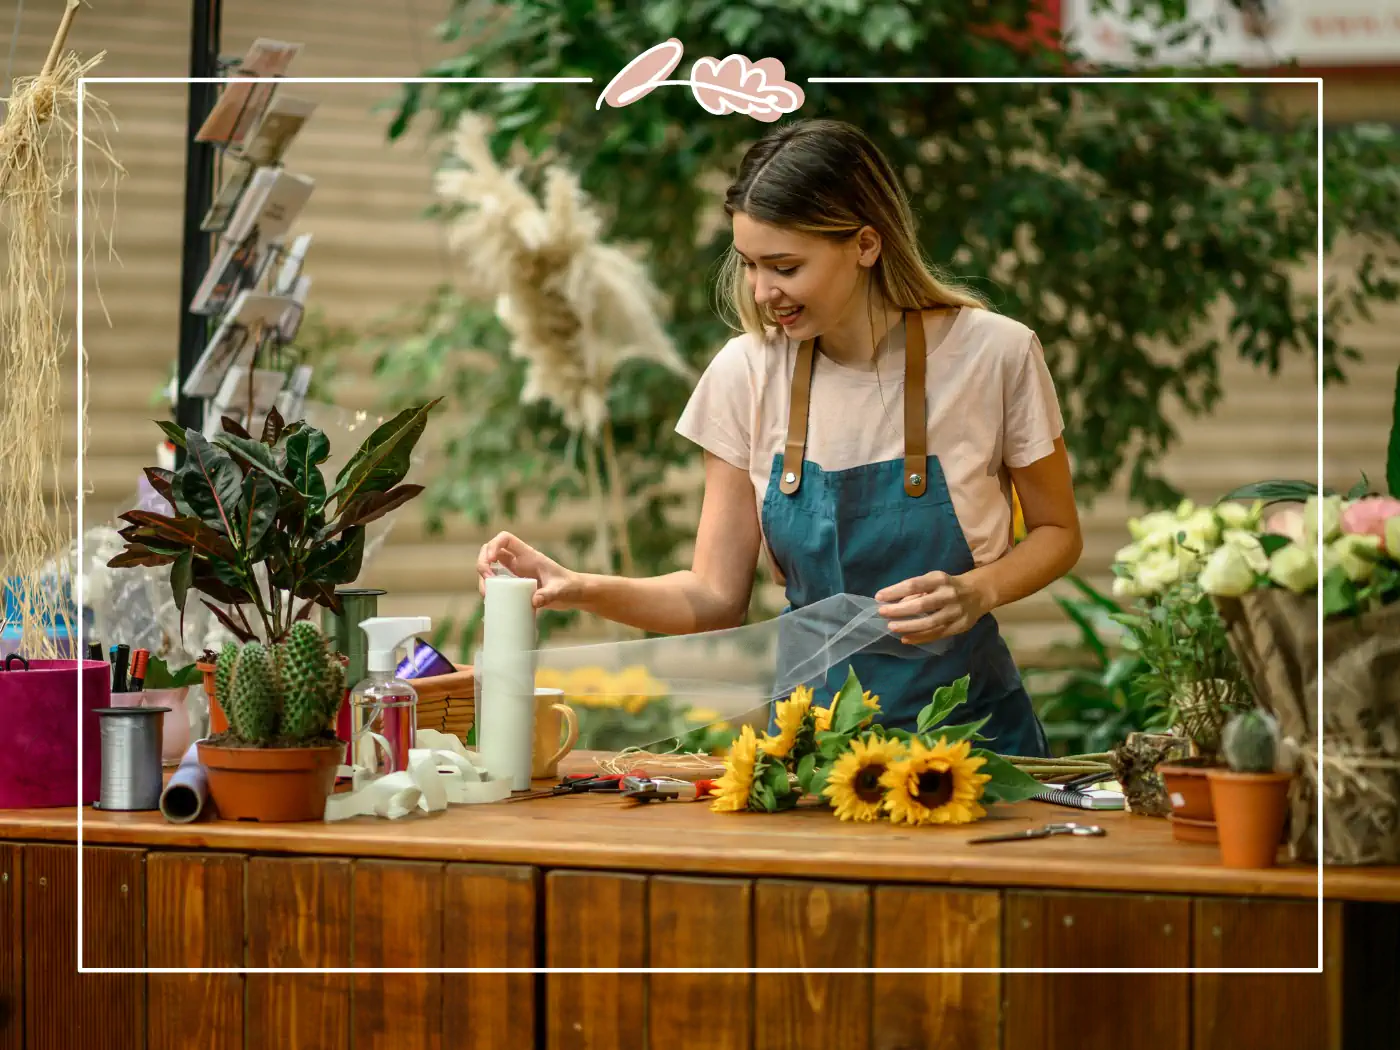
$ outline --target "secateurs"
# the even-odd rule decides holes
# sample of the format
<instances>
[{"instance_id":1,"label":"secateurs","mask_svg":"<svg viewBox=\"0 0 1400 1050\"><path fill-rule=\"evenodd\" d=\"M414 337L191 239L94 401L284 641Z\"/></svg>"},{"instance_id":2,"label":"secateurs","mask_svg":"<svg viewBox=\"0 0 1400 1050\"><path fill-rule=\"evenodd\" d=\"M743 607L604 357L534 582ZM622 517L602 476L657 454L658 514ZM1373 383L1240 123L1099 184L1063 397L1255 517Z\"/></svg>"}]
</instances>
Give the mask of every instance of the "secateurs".
<instances>
[{"instance_id":1,"label":"secateurs","mask_svg":"<svg viewBox=\"0 0 1400 1050\"><path fill-rule=\"evenodd\" d=\"M648 777L639 772L622 778L621 796L635 803L675 800L680 801L697 801L712 795L714 788L714 780L688 781L664 777Z\"/></svg>"}]
</instances>

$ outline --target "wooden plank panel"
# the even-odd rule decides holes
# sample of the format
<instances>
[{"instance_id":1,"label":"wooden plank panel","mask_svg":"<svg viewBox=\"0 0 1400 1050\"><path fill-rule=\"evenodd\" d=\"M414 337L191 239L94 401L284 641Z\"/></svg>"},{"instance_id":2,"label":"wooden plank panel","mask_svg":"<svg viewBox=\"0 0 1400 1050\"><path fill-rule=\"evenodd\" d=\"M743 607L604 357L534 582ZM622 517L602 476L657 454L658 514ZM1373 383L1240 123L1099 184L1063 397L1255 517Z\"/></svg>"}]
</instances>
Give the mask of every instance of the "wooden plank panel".
<instances>
[{"instance_id":1,"label":"wooden plank panel","mask_svg":"<svg viewBox=\"0 0 1400 1050\"><path fill-rule=\"evenodd\" d=\"M874 966L884 968L1000 967L1001 963L1001 902L998 892L883 886L874 889ZM967 973L874 974L874 997L879 1006L874 1015L872 1041L874 1050L909 1050L944 1045L965 1050L1000 1050L1000 975Z\"/></svg>"},{"instance_id":2,"label":"wooden plank panel","mask_svg":"<svg viewBox=\"0 0 1400 1050\"><path fill-rule=\"evenodd\" d=\"M246 939L248 967L347 967L351 965L351 864L349 860L253 857L247 863ZM290 1046L313 1046L320 1050L350 1050L351 979L349 974L249 974L246 1007L246 1050L278 1050Z\"/></svg>"},{"instance_id":3,"label":"wooden plank panel","mask_svg":"<svg viewBox=\"0 0 1400 1050\"><path fill-rule=\"evenodd\" d=\"M1003 984L1003 1045L1021 1050L1055 1050L1068 1045L1080 1050L1117 1050L1126 1040L1164 1050L1187 1050L1190 1044L1188 974L1008 974ZM1007 967L1102 968L1188 967L1190 963L1190 899L1130 895L1009 892L1003 902L1003 949Z\"/></svg>"},{"instance_id":4,"label":"wooden plank panel","mask_svg":"<svg viewBox=\"0 0 1400 1050\"><path fill-rule=\"evenodd\" d=\"M1326 986L1323 974L1203 974L1193 974L1194 1050L1221 1050L1265 1045L1276 1050L1310 1050L1326 1045L1328 1020ZM1194 901L1194 965L1203 968L1254 967L1315 967L1318 963L1317 910L1315 902L1238 898L1207 898ZM1245 1003L1270 1005L1267 1009L1241 1009Z\"/></svg>"},{"instance_id":5,"label":"wooden plank panel","mask_svg":"<svg viewBox=\"0 0 1400 1050\"><path fill-rule=\"evenodd\" d=\"M208 853L156 853L147 859L147 959L150 967L240 967L245 965L244 914L245 857L238 854ZM237 974L150 974L147 978L148 1015L148 1050L180 1050L195 1046L209 1050L243 1050L245 976Z\"/></svg>"},{"instance_id":6,"label":"wooden plank panel","mask_svg":"<svg viewBox=\"0 0 1400 1050\"><path fill-rule=\"evenodd\" d=\"M646 878L636 875L553 870L546 876L546 965L553 967L644 967L646 957ZM554 974L547 975L547 1045L550 1050L641 1050L645 1048L646 985L644 974Z\"/></svg>"},{"instance_id":7,"label":"wooden plank panel","mask_svg":"<svg viewBox=\"0 0 1400 1050\"><path fill-rule=\"evenodd\" d=\"M0 843L0 1050L24 1050L24 1001L23 848L17 844Z\"/></svg>"},{"instance_id":8,"label":"wooden plank panel","mask_svg":"<svg viewBox=\"0 0 1400 1050\"><path fill-rule=\"evenodd\" d=\"M352 914L354 967L413 967L436 968L442 966L443 902L443 864L363 860L354 864ZM354 975L353 1024L355 1050L425 1050L441 1046L441 974L358 974Z\"/></svg>"},{"instance_id":9,"label":"wooden plank panel","mask_svg":"<svg viewBox=\"0 0 1400 1050\"><path fill-rule=\"evenodd\" d=\"M136 1050L145 1046L144 981L140 974L77 974L77 847L67 845L25 846L25 1006L26 1046L31 1050L49 1050L91 1044L95 1039L113 1050ZM144 967L144 850L86 847L83 856L83 967Z\"/></svg>"},{"instance_id":10,"label":"wooden plank panel","mask_svg":"<svg viewBox=\"0 0 1400 1050\"><path fill-rule=\"evenodd\" d=\"M754 936L757 968L820 968L869 966L871 957L871 899L866 886L762 880L756 886ZM792 973L755 975L755 1050L801 1050L820 1045L839 1046L846 1050L860 1050L870 1045L871 974Z\"/></svg>"},{"instance_id":11,"label":"wooden plank panel","mask_svg":"<svg viewBox=\"0 0 1400 1050\"><path fill-rule=\"evenodd\" d=\"M650 880L648 898L648 966L662 968L748 967L754 965L751 920L752 884L745 880L656 876ZM653 973L648 976L648 1041L653 1048L702 1046L707 1050L749 1050L752 1027L752 974L700 973Z\"/></svg>"},{"instance_id":12,"label":"wooden plank panel","mask_svg":"<svg viewBox=\"0 0 1400 1050\"><path fill-rule=\"evenodd\" d=\"M444 967L534 967L537 963L538 870L531 867L470 864L449 864L444 877L442 923ZM443 974L442 988L443 1046L465 1050L495 1050L502 1047L535 1046L536 976L529 973Z\"/></svg>"}]
</instances>

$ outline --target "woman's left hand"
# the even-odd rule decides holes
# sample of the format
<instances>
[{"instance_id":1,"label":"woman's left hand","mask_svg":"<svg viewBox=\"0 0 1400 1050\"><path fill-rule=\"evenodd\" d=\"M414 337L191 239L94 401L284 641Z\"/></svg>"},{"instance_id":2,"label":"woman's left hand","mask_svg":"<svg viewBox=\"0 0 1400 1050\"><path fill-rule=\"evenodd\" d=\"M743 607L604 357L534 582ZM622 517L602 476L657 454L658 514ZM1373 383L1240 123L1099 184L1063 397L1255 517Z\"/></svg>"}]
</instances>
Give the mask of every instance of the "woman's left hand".
<instances>
[{"instance_id":1,"label":"woman's left hand","mask_svg":"<svg viewBox=\"0 0 1400 1050\"><path fill-rule=\"evenodd\" d=\"M902 643L916 645L964 633L990 611L992 603L975 580L968 575L952 575L942 572L932 572L885 588L876 593L875 599L883 603L877 611L891 621L890 630L901 637Z\"/></svg>"}]
</instances>

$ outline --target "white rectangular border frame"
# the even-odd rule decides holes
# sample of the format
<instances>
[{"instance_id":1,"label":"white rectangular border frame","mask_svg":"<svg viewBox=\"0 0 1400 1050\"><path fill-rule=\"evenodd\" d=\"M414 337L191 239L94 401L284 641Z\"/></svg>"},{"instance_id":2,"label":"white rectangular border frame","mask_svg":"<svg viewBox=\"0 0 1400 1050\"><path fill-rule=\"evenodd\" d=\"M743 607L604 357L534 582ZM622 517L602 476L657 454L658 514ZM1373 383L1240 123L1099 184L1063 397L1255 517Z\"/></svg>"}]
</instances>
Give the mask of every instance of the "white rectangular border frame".
<instances>
[{"instance_id":1,"label":"white rectangular border frame","mask_svg":"<svg viewBox=\"0 0 1400 1050\"><path fill-rule=\"evenodd\" d=\"M272 967L155 968L83 966L83 808L77 806L77 960L79 973L136 974L277 973L666 973L670 972L759 973L816 972L847 973L1289 973L1323 973L1324 948L1323 865L1319 847L1317 867L1317 966L1311 967L1267 968L1254 967L1090 968L1007 967L962 969L945 967L908 969L877 967L823 969L815 968L599 968L543 967L520 968ZM1318 230L1317 235L1317 483L1320 491L1323 484L1324 397L1323 392L1324 262L1323 210L1324 202L1323 78L1317 77L1101 77L951 78L809 77L808 83L894 83L951 85L978 84L1111 84L1128 83L1315 84L1318 120L1317 171ZM79 78L77 96L77 222L77 475L78 565L83 560L84 458L84 256L83 196L85 88L87 84L169 84L226 83L247 78L221 77L96 77ZM278 83L326 84L593 83L592 78L282 77ZM1320 747L1317 756L1318 809L1317 842L1323 840L1323 767ZM81 798L82 742L82 679L79 675L78 714L78 785ZM1318 606L1318 667L1323 666L1322 611ZM77 606L83 607L83 576L77 575ZM1319 682L1319 726L1323 725L1324 702ZM1323 545L1319 536L1317 551L1318 565L1322 564ZM82 620L79 616L79 653L83 652Z\"/></svg>"}]
</instances>

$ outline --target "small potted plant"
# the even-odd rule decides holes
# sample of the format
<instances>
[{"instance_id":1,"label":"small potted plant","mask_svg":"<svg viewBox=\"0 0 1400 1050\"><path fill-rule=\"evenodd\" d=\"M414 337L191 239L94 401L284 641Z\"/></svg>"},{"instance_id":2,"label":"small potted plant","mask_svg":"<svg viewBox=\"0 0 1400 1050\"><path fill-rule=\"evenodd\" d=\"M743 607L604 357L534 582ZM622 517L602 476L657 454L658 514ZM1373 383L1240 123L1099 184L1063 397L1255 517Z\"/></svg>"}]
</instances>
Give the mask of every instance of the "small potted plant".
<instances>
[{"instance_id":1,"label":"small potted plant","mask_svg":"<svg viewBox=\"0 0 1400 1050\"><path fill-rule=\"evenodd\" d=\"M288 426L273 408L257 441L227 416L221 434L211 443L198 431L162 421L157 424L186 455L180 469L145 468L150 484L174 508L171 515L135 509L122 514L124 549L108 562L109 567L170 564L170 582L182 622L190 591L201 592L206 606L239 641L275 645L286 639L293 624L305 619L317 604L341 614L336 588L354 581L361 570L367 525L421 494L421 485L400 484L410 468L412 452L438 399L403 411L376 428L328 485L320 466L331 456L328 436L301 420ZM199 663L210 685L211 726L217 733L229 716L207 658Z\"/></svg>"},{"instance_id":2,"label":"small potted plant","mask_svg":"<svg viewBox=\"0 0 1400 1050\"><path fill-rule=\"evenodd\" d=\"M344 661L315 624L302 620L290 628L286 642L268 646L256 641L227 644L219 654L216 671L230 722L229 729L197 744L199 759L207 772L210 794L221 817L265 821L301 821L321 819L339 766L344 761L344 744L335 736L334 721L345 691Z\"/></svg>"},{"instance_id":3,"label":"small potted plant","mask_svg":"<svg viewBox=\"0 0 1400 1050\"><path fill-rule=\"evenodd\" d=\"M1227 868L1264 868L1273 866L1283 839L1291 774L1279 771L1277 726L1273 718L1261 710L1255 709L1235 716L1225 727L1221 749L1229 769L1210 769L1208 778L1215 811L1222 861Z\"/></svg>"}]
</instances>

